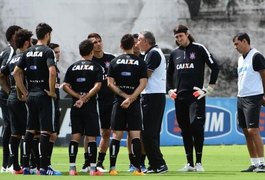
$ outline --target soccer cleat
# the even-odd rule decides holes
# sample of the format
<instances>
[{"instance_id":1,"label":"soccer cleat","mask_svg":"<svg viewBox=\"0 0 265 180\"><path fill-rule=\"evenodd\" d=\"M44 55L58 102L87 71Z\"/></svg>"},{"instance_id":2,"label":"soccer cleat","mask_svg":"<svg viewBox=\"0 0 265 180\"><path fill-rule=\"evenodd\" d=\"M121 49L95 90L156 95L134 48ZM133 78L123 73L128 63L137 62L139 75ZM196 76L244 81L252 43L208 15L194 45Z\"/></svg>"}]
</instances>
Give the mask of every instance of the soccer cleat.
<instances>
[{"instance_id":1,"label":"soccer cleat","mask_svg":"<svg viewBox=\"0 0 265 180\"><path fill-rule=\"evenodd\" d=\"M257 167L253 165L251 165L246 169L240 171L243 172L254 172L255 170L256 168L257 170Z\"/></svg>"},{"instance_id":2,"label":"soccer cleat","mask_svg":"<svg viewBox=\"0 0 265 180\"><path fill-rule=\"evenodd\" d=\"M145 174L141 171L135 170L133 173L134 176L144 176Z\"/></svg>"},{"instance_id":3,"label":"soccer cleat","mask_svg":"<svg viewBox=\"0 0 265 180\"><path fill-rule=\"evenodd\" d=\"M90 171L90 176L102 176L103 174L103 172L97 171L99 170L93 171L94 170Z\"/></svg>"},{"instance_id":4,"label":"soccer cleat","mask_svg":"<svg viewBox=\"0 0 265 180\"><path fill-rule=\"evenodd\" d=\"M21 170L13 170L12 174L23 174L23 169L19 169Z\"/></svg>"},{"instance_id":5,"label":"soccer cleat","mask_svg":"<svg viewBox=\"0 0 265 180\"><path fill-rule=\"evenodd\" d=\"M118 172L114 169L113 169L109 171L109 174L112 176L118 175Z\"/></svg>"},{"instance_id":6,"label":"soccer cleat","mask_svg":"<svg viewBox=\"0 0 265 180\"><path fill-rule=\"evenodd\" d=\"M30 172L32 175L37 174L39 174L40 173L38 169L37 168L37 167L33 168L30 168Z\"/></svg>"},{"instance_id":7,"label":"soccer cleat","mask_svg":"<svg viewBox=\"0 0 265 180\"><path fill-rule=\"evenodd\" d=\"M151 167L149 166L144 173L149 174L155 173L155 170Z\"/></svg>"},{"instance_id":8,"label":"soccer cleat","mask_svg":"<svg viewBox=\"0 0 265 180\"><path fill-rule=\"evenodd\" d=\"M30 170L31 169L26 167L24 168L23 169L23 174L26 175L31 175Z\"/></svg>"},{"instance_id":9,"label":"soccer cleat","mask_svg":"<svg viewBox=\"0 0 265 180\"><path fill-rule=\"evenodd\" d=\"M129 167L128 172L134 172L136 168L132 165L134 164L130 164Z\"/></svg>"},{"instance_id":10,"label":"soccer cleat","mask_svg":"<svg viewBox=\"0 0 265 180\"><path fill-rule=\"evenodd\" d=\"M59 171L55 170L50 166L48 166L48 168L46 172L47 175L53 175L58 176L63 174Z\"/></svg>"},{"instance_id":11,"label":"soccer cleat","mask_svg":"<svg viewBox=\"0 0 265 180\"><path fill-rule=\"evenodd\" d=\"M12 165L6 168L6 172L8 172L12 173L14 169L13 167L13 163Z\"/></svg>"},{"instance_id":12,"label":"soccer cleat","mask_svg":"<svg viewBox=\"0 0 265 180\"><path fill-rule=\"evenodd\" d=\"M103 172L101 173L107 172L109 171L105 169L104 166L98 166L96 167L97 171Z\"/></svg>"},{"instance_id":13,"label":"soccer cleat","mask_svg":"<svg viewBox=\"0 0 265 180\"><path fill-rule=\"evenodd\" d=\"M195 167L195 171L200 172L204 172L205 171L201 163L196 163L194 169Z\"/></svg>"},{"instance_id":14,"label":"soccer cleat","mask_svg":"<svg viewBox=\"0 0 265 180\"><path fill-rule=\"evenodd\" d=\"M72 170L74 169L70 170L69 171L69 175L71 176L75 176L79 174L75 171L77 170Z\"/></svg>"},{"instance_id":15,"label":"soccer cleat","mask_svg":"<svg viewBox=\"0 0 265 180\"><path fill-rule=\"evenodd\" d=\"M85 173L89 172L90 170L90 166L83 165L82 170L81 168L80 172Z\"/></svg>"},{"instance_id":16,"label":"soccer cleat","mask_svg":"<svg viewBox=\"0 0 265 180\"><path fill-rule=\"evenodd\" d=\"M162 165L154 171L156 172L154 173L162 174L167 172L168 170L168 168L166 164Z\"/></svg>"},{"instance_id":17,"label":"soccer cleat","mask_svg":"<svg viewBox=\"0 0 265 180\"><path fill-rule=\"evenodd\" d=\"M6 173L6 168L2 167L1 168L0 172L2 173Z\"/></svg>"},{"instance_id":18,"label":"soccer cleat","mask_svg":"<svg viewBox=\"0 0 265 180\"><path fill-rule=\"evenodd\" d=\"M189 165L191 164L188 163L186 164L185 165L185 166L177 171L181 172L194 172L195 170L195 168Z\"/></svg>"},{"instance_id":19,"label":"soccer cleat","mask_svg":"<svg viewBox=\"0 0 265 180\"><path fill-rule=\"evenodd\" d=\"M145 165L143 164L144 165L140 165L141 171L144 173L148 172L147 171L147 169Z\"/></svg>"},{"instance_id":20,"label":"soccer cleat","mask_svg":"<svg viewBox=\"0 0 265 180\"><path fill-rule=\"evenodd\" d=\"M259 165L255 170L252 170L259 173L265 173L265 165L263 164Z\"/></svg>"}]
</instances>

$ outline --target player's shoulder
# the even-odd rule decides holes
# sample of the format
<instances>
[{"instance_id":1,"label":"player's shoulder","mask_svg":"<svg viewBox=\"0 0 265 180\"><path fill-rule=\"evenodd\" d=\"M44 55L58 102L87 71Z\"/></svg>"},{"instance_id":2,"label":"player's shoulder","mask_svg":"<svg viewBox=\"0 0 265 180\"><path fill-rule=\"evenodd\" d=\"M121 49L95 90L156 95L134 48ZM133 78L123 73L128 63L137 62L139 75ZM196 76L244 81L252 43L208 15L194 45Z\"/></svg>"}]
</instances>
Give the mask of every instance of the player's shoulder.
<instances>
[{"instance_id":1,"label":"player's shoulder","mask_svg":"<svg viewBox=\"0 0 265 180\"><path fill-rule=\"evenodd\" d=\"M112 54L107 52L104 52L104 60L105 58L111 60L115 58L116 57Z\"/></svg>"}]
</instances>

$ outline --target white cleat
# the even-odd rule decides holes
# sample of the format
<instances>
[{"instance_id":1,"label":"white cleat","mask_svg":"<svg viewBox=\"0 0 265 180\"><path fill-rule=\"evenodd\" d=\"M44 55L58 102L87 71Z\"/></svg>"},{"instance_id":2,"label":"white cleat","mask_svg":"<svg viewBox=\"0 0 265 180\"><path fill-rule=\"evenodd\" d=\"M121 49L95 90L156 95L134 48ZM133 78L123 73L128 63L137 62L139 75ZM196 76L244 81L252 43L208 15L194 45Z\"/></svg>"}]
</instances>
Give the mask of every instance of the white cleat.
<instances>
[{"instance_id":1,"label":"white cleat","mask_svg":"<svg viewBox=\"0 0 265 180\"><path fill-rule=\"evenodd\" d=\"M100 172L105 173L110 171L106 169L105 170L103 166L99 166L95 168Z\"/></svg>"},{"instance_id":2,"label":"white cleat","mask_svg":"<svg viewBox=\"0 0 265 180\"><path fill-rule=\"evenodd\" d=\"M80 172L85 173L89 172L90 170L90 166L85 166L87 167L83 167L80 171Z\"/></svg>"},{"instance_id":3,"label":"white cleat","mask_svg":"<svg viewBox=\"0 0 265 180\"><path fill-rule=\"evenodd\" d=\"M201 163L196 163L195 166L195 171L200 172L204 172L205 171Z\"/></svg>"},{"instance_id":4,"label":"white cleat","mask_svg":"<svg viewBox=\"0 0 265 180\"><path fill-rule=\"evenodd\" d=\"M194 172L195 170L195 168L189 165L191 164L188 163L186 164L185 165L185 166L177 171L181 172Z\"/></svg>"}]
</instances>

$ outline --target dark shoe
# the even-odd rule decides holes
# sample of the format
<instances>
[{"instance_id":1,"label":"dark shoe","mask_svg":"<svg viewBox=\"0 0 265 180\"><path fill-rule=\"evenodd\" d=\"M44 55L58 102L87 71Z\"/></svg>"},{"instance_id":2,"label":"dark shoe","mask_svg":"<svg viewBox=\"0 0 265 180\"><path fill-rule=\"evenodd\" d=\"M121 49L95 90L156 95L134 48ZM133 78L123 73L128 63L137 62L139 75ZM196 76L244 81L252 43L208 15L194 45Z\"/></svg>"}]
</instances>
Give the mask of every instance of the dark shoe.
<instances>
[{"instance_id":1,"label":"dark shoe","mask_svg":"<svg viewBox=\"0 0 265 180\"><path fill-rule=\"evenodd\" d=\"M156 172L154 173L163 174L161 173L166 173L168 170L168 168L166 164L165 164L163 165L162 165L154 171Z\"/></svg>"},{"instance_id":2,"label":"dark shoe","mask_svg":"<svg viewBox=\"0 0 265 180\"><path fill-rule=\"evenodd\" d=\"M257 170L257 167L253 165L250 166L246 169L240 171L243 172L254 172L255 170L256 168Z\"/></svg>"},{"instance_id":3,"label":"dark shoe","mask_svg":"<svg viewBox=\"0 0 265 180\"><path fill-rule=\"evenodd\" d=\"M262 164L258 166L254 171L258 173L265 173L265 165Z\"/></svg>"},{"instance_id":4,"label":"dark shoe","mask_svg":"<svg viewBox=\"0 0 265 180\"><path fill-rule=\"evenodd\" d=\"M151 167L149 166L145 172L145 173L150 174L155 173L155 170Z\"/></svg>"}]
</instances>

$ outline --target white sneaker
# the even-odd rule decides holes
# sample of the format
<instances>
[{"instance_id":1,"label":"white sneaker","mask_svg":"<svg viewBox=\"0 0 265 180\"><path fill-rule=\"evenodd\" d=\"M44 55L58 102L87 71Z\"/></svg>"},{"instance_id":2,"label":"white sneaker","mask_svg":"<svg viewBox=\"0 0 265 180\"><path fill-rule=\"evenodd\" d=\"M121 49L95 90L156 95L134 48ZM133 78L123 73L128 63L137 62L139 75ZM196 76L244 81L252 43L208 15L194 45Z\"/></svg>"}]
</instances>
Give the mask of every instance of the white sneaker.
<instances>
[{"instance_id":1,"label":"white sneaker","mask_svg":"<svg viewBox=\"0 0 265 180\"><path fill-rule=\"evenodd\" d=\"M189 165L191 164L188 163L186 164L185 165L185 166L177 171L184 172L194 172L195 170L195 168Z\"/></svg>"},{"instance_id":2,"label":"white sneaker","mask_svg":"<svg viewBox=\"0 0 265 180\"><path fill-rule=\"evenodd\" d=\"M81 172L86 173L90 171L90 166L85 166L87 167L83 167L80 171Z\"/></svg>"},{"instance_id":3,"label":"white sneaker","mask_svg":"<svg viewBox=\"0 0 265 180\"><path fill-rule=\"evenodd\" d=\"M196 163L195 166L195 171L200 172L204 172L205 171L201 163Z\"/></svg>"},{"instance_id":4,"label":"white sneaker","mask_svg":"<svg viewBox=\"0 0 265 180\"><path fill-rule=\"evenodd\" d=\"M106 169L105 170L103 166L99 166L95 168L100 172L105 173L110 171Z\"/></svg>"},{"instance_id":5,"label":"white sneaker","mask_svg":"<svg viewBox=\"0 0 265 180\"><path fill-rule=\"evenodd\" d=\"M11 166L6 168L6 172L12 173L14 169L13 168L13 163Z\"/></svg>"},{"instance_id":6,"label":"white sneaker","mask_svg":"<svg viewBox=\"0 0 265 180\"><path fill-rule=\"evenodd\" d=\"M7 173L6 168L2 167L1 168L0 172L2 173L6 173L6 171Z\"/></svg>"}]
</instances>

